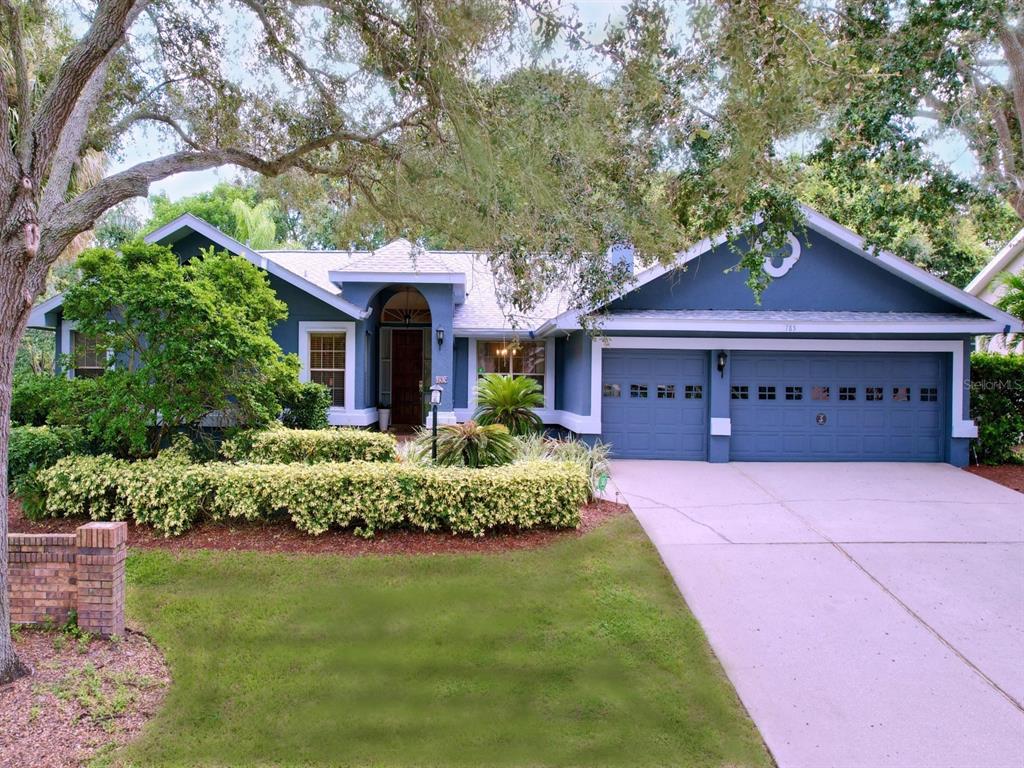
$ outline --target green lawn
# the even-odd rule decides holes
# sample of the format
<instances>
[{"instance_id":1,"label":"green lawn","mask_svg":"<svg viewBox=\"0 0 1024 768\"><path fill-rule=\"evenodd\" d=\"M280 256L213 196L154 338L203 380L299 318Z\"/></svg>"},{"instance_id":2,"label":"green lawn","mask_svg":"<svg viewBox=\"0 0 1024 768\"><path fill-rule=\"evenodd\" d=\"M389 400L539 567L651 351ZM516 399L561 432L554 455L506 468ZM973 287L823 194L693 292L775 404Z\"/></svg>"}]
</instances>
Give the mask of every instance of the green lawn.
<instances>
[{"instance_id":1,"label":"green lawn","mask_svg":"<svg viewBox=\"0 0 1024 768\"><path fill-rule=\"evenodd\" d=\"M567 539L544 549L493 556L344 557L206 553L179 556L159 551L132 554L129 561L129 610L168 654L174 682L162 710L124 757L137 765L594 766L614 765L761 766L772 762L653 549L631 517L621 517L580 539Z\"/></svg>"}]
</instances>

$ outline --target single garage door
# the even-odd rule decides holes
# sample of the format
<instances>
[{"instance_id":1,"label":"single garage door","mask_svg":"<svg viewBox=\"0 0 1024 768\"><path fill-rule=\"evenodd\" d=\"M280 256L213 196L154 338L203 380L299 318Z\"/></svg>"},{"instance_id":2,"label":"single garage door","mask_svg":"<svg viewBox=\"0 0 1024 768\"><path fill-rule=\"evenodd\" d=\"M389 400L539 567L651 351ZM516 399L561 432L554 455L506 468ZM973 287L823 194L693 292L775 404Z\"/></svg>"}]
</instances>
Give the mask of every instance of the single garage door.
<instances>
[{"instance_id":1,"label":"single garage door","mask_svg":"<svg viewBox=\"0 0 1024 768\"><path fill-rule=\"evenodd\" d=\"M604 350L602 362L602 440L612 445L613 456L623 458L680 459L705 460L707 453L707 352L680 351Z\"/></svg>"},{"instance_id":2,"label":"single garage door","mask_svg":"<svg viewBox=\"0 0 1024 768\"><path fill-rule=\"evenodd\" d=\"M729 457L734 460L778 461L787 460L812 461L875 460L944 461L946 415L949 410L944 358L941 354L911 353L757 353L737 352L732 355L730 408L732 428Z\"/></svg>"}]
</instances>

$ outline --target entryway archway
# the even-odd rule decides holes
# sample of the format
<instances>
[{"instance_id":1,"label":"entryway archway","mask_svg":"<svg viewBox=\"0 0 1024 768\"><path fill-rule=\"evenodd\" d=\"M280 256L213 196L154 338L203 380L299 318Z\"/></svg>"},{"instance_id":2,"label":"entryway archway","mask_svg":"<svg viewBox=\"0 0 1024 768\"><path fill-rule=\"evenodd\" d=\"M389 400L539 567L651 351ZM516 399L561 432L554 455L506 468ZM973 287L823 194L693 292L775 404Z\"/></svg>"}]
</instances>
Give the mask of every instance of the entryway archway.
<instances>
[{"instance_id":1,"label":"entryway archway","mask_svg":"<svg viewBox=\"0 0 1024 768\"><path fill-rule=\"evenodd\" d=\"M396 286L381 308L379 393L381 403L391 407L391 423L397 427L420 426L424 421L424 391L431 367L431 347L430 342L431 314L427 301L421 292L412 286Z\"/></svg>"}]
</instances>

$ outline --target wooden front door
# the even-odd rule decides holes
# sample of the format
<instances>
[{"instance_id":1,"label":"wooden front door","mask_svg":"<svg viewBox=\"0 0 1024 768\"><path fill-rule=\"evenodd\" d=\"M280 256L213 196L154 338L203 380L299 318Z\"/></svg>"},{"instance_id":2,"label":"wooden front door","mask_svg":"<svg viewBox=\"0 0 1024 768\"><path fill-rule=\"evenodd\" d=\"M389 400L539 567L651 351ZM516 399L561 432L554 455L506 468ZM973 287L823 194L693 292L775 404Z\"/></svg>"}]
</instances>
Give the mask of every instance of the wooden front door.
<instances>
[{"instance_id":1,"label":"wooden front door","mask_svg":"<svg viewBox=\"0 0 1024 768\"><path fill-rule=\"evenodd\" d=\"M396 425L421 425L423 421L422 388L423 384L423 329L393 329L392 334L392 423Z\"/></svg>"}]
</instances>

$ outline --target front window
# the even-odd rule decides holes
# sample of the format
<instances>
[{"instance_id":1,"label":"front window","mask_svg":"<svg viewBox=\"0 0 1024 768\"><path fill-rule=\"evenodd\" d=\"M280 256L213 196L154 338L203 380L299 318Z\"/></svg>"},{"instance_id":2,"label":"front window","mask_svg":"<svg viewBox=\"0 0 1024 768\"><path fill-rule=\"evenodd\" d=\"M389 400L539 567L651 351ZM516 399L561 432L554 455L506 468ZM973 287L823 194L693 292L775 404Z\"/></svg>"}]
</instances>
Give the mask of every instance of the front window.
<instances>
[{"instance_id":1,"label":"front window","mask_svg":"<svg viewBox=\"0 0 1024 768\"><path fill-rule=\"evenodd\" d=\"M100 346L96 337L72 331L71 335L72 353L74 364L74 377L93 378L100 376L106 368L107 352L105 347Z\"/></svg>"},{"instance_id":2,"label":"front window","mask_svg":"<svg viewBox=\"0 0 1024 768\"><path fill-rule=\"evenodd\" d=\"M346 338L344 333L309 333L309 359L308 364L311 381L321 384L327 388L331 395L331 405L337 407L344 407L344 394Z\"/></svg>"},{"instance_id":3,"label":"front window","mask_svg":"<svg viewBox=\"0 0 1024 768\"><path fill-rule=\"evenodd\" d=\"M545 375L545 342L500 342L480 341L477 348L478 360L478 376L489 374L497 374L510 377L523 376L535 380L543 392Z\"/></svg>"}]
</instances>

